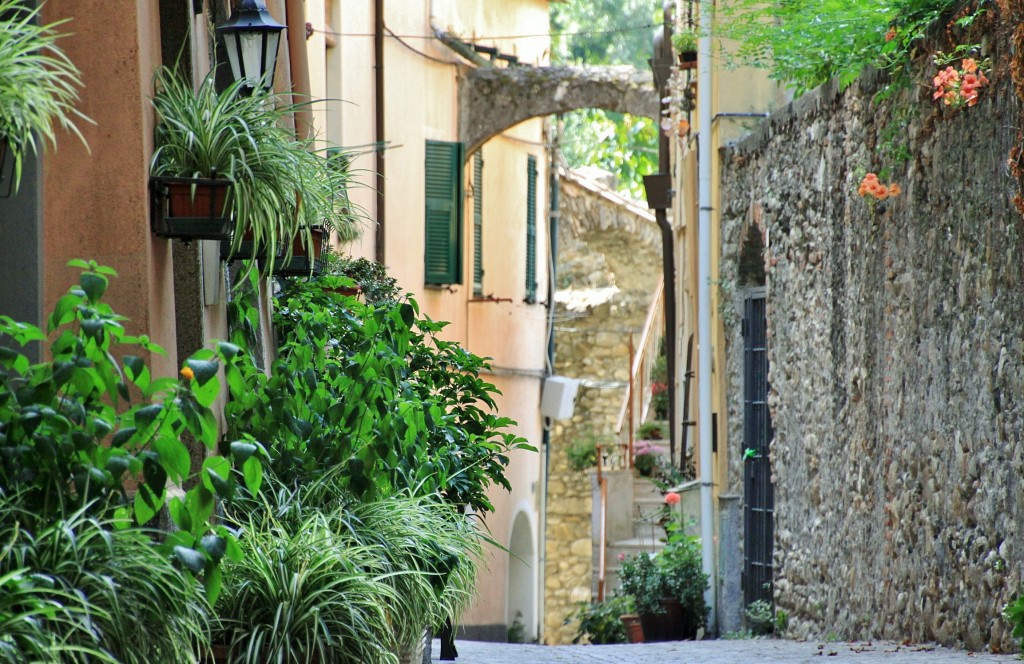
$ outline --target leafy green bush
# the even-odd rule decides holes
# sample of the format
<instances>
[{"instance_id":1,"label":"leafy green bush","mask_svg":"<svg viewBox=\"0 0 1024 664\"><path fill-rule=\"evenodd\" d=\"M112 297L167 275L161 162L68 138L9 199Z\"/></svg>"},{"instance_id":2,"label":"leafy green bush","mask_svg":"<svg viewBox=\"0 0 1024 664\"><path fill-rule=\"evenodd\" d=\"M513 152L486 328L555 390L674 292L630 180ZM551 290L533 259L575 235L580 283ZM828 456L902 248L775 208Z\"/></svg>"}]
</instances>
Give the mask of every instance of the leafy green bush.
<instances>
[{"instance_id":1,"label":"leafy green bush","mask_svg":"<svg viewBox=\"0 0 1024 664\"><path fill-rule=\"evenodd\" d=\"M680 601L691 634L704 624L708 610L703 596L708 584L708 576L703 572L699 539L684 534L677 524L669 524L667 545L656 554L640 553L625 559L620 567L621 591L632 597L640 614L655 614L663 611L659 601L664 598L674 598Z\"/></svg>"},{"instance_id":2,"label":"leafy green bush","mask_svg":"<svg viewBox=\"0 0 1024 664\"><path fill-rule=\"evenodd\" d=\"M657 422L649 421L643 423L637 428L636 435L637 439L652 440L661 440L664 436L664 430L662 424Z\"/></svg>"},{"instance_id":3,"label":"leafy green bush","mask_svg":"<svg viewBox=\"0 0 1024 664\"><path fill-rule=\"evenodd\" d=\"M1011 637L1022 639L1022 644L1024 644L1024 595L1021 595L1005 605L1003 609L1003 615L1012 627Z\"/></svg>"},{"instance_id":4,"label":"leafy green bush","mask_svg":"<svg viewBox=\"0 0 1024 664\"><path fill-rule=\"evenodd\" d=\"M213 450L218 440L218 422L211 407L220 389L216 374L222 361L234 361L240 350L229 344L219 344L217 351L202 351L186 361L182 379L153 377L142 356L164 351L145 336L127 335L120 317L102 299L115 270L77 259L69 264L82 270L78 283L59 299L46 327L51 343L48 361L32 364L27 356L11 346L0 346L0 495L17 495L24 519L21 526L33 533L81 509L96 515L117 514L118 521L147 525L166 504L178 530L161 542L161 550L204 579L208 593L215 598L221 578L216 568L235 536L213 520L215 497L229 498L234 492L233 463L248 463L247 479L255 478L258 459L247 462L256 448L232 445L223 456L208 456L196 478L184 437L187 433ZM0 316L0 334L21 345L44 341L48 336L35 326ZM168 486L181 488L194 479L189 489L168 502ZM113 349L140 353L124 355L119 362Z\"/></svg>"},{"instance_id":5,"label":"leafy green bush","mask_svg":"<svg viewBox=\"0 0 1024 664\"><path fill-rule=\"evenodd\" d=\"M625 627L620 619L620 616L632 613L634 609L632 597L625 595L616 595L602 602L583 603L577 612L566 619L566 625L574 621L580 622L572 642L577 644L585 640L591 644L599 645L603 644L624 643L628 641Z\"/></svg>"},{"instance_id":6,"label":"leafy green bush","mask_svg":"<svg viewBox=\"0 0 1024 664\"><path fill-rule=\"evenodd\" d=\"M278 299L274 319L279 345L268 376L249 358L225 368L231 398L225 410L229 439L256 443L268 451L267 469L285 486L305 485L337 467L345 468L339 479L354 497L368 502L407 489L423 495L439 492L454 504L468 506L481 513L493 510L486 491L492 483L509 489L504 473L510 451L534 449L506 429L515 423L494 413L497 388L480 378L487 361L438 336L445 325L421 316L413 300L386 301L373 306L329 290L347 281L339 277L324 277L314 280L290 280ZM255 311L240 298L235 303L235 323L251 321Z\"/></svg>"},{"instance_id":7,"label":"leafy green bush","mask_svg":"<svg viewBox=\"0 0 1024 664\"><path fill-rule=\"evenodd\" d=\"M396 279L388 275L383 265L365 258L354 258L350 256L342 256L328 251L326 272L330 274L349 278L358 286L366 302L372 305L398 300L400 293Z\"/></svg>"},{"instance_id":8,"label":"leafy green bush","mask_svg":"<svg viewBox=\"0 0 1024 664\"><path fill-rule=\"evenodd\" d=\"M756 635L765 635L773 633L775 627L774 610L772 603L765 600L757 600L748 605L744 613L749 629Z\"/></svg>"},{"instance_id":9,"label":"leafy green bush","mask_svg":"<svg viewBox=\"0 0 1024 664\"><path fill-rule=\"evenodd\" d=\"M597 441L592 437L583 437L572 441L566 448L566 454L570 470L578 472L583 471L597 466Z\"/></svg>"}]
</instances>

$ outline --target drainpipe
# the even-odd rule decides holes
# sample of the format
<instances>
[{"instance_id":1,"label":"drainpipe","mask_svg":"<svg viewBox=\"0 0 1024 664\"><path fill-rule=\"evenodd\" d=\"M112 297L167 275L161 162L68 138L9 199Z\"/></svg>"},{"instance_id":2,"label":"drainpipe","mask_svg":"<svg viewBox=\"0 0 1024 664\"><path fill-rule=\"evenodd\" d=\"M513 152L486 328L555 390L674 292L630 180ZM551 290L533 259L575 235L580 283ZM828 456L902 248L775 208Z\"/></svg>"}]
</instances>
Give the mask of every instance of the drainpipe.
<instances>
[{"instance_id":1,"label":"drainpipe","mask_svg":"<svg viewBox=\"0 0 1024 664\"><path fill-rule=\"evenodd\" d=\"M385 155L383 147L386 139L385 120L384 53L384 0L374 0L374 80L375 102L375 162L377 201L376 210L375 258L378 263L385 264L386 255L385 248L386 211L385 200Z\"/></svg>"},{"instance_id":2,"label":"drainpipe","mask_svg":"<svg viewBox=\"0 0 1024 664\"><path fill-rule=\"evenodd\" d=\"M650 61L656 89L660 99L659 116L655 121L659 136L658 163L658 174L645 177L645 188L649 207L655 210L656 222L661 232L664 293L663 298L665 334L664 339L666 351L670 462L674 463L676 458L676 443L679 438L676 397L677 391L677 331L676 284L674 252L675 242L674 230L668 215L672 197L670 167L670 140L666 132L659 125L667 110L668 84L673 58L671 42L672 35L674 0L666 0L663 5L663 25L661 34L655 33L653 57Z\"/></svg>"},{"instance_id":3,"label":"drainpipe","mask_svg":"<svg viewBox=\"0 0 1024 664\"><path fill-rule=\"evenodd\" d=\"M301 102L308 102L311 96L308 57L306 46L306 24L304 6L304 0L286 0L286 14L287 36L293 93ZM295 132L298 140L308 140L313 134L313 118L311 108L305 103L295 113Z\"/></svg>"},{"instance_id":4,"label":"drainpipe","mask_svg":"<svg viewBox=\"0 0 1024 664\"><path fill-rule=\"evenodd\" d=\"M701 34L698 45L698 93L699 97L698 170L698 348L699 403L698 414L699 428L702 561L703 572L709 576L709 586L705 593L705 601L710 608L708 633L717 634L717 578L715 564L713 509L712 390L711 283L711 233L712 121L712 54L711 29L713 20L711 2L700 2L700 18Z\"/></svg>"},{"instance_id":5,"label":"drainpipe","mask_svg":"<svg viewBox=\"0 0 1024 664\"><path fill-rule=\"evenodd\" d=\"M556 157L558 153L560 132L557 119L553 128L549 160L549 266L547 350L547 365L548 373L553 374L555 361L555 298L557 270L559 211L559 186ZM537 633L539 642L544 643L545 615L547 516L549 473L551 452L551 439L549 427L545 424L542 436L543 457L538 566L538 628Z\"/></svg>"}]
</instances>

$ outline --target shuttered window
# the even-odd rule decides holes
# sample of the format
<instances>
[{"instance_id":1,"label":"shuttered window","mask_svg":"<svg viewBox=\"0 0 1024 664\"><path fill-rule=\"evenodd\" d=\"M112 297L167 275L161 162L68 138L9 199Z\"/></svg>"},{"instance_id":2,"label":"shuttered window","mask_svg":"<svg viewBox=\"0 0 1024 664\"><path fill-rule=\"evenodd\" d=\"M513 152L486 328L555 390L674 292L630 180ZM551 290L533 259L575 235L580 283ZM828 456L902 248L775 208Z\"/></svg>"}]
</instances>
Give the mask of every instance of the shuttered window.
<instances>
[{"instance_id":1,"label":"shuttered window","mask_svg":"<svg viewBox=\"0 0 1024 664\"><path fill-rule=\"evenodd\" d=\"M425 155L425 284L438 285L462 283L461 257L462 177L463 147L461 143L433 141L427 141Z\"/></svg>"},{"instance_id":2,"label":"shuttered window","mask_svg":"<svg viewBox=\"0 0 1024 664\"><path fill-rule=\"evenodd\" d=\"M527 230L526 247L526 272L525 283L526 303L537 303L537 212L536 208L537 188L537 164L535 156L529 156L527 164L527 211L526 226Z\"/></svg>"},{"instance_id":3,"label":"shuttered window","mask_svg":"<svg viewBox=\"0 0 1024 664\"><path fill-rule=\"evenodd\" d=\"M474 155L473 164L473 291L474 297L483 297L483 216L483 165L482 150L478 150Z\"/></svg>"}]
</instances>

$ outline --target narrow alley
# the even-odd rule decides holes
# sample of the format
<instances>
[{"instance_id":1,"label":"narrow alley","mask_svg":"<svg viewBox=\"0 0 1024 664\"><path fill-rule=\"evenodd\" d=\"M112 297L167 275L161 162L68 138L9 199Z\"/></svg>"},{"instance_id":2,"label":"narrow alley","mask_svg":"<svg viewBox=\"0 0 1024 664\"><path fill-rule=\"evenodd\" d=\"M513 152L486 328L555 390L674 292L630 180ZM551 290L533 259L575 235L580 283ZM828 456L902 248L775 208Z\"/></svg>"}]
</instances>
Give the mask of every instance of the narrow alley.
<instances>
[{"instance_id":1,"label":"narrow alley","mask_svg":"<svg viewBox=\"0 0 1024 664\"><path fill-rule=\"evenodd\" d=\"M973 664L1020 661L1013 655L996 655L953 650L929 644L902 645L892 642L844 642L796 641L776 639L738 639L592 646L550 646L462 641L456 642L459 653L456 664L745 664L753 662L795 664L827 662L831 663L940 664ZM433 662L438 662L439 640L433 643Z\"/></svg>"}]
</instances>

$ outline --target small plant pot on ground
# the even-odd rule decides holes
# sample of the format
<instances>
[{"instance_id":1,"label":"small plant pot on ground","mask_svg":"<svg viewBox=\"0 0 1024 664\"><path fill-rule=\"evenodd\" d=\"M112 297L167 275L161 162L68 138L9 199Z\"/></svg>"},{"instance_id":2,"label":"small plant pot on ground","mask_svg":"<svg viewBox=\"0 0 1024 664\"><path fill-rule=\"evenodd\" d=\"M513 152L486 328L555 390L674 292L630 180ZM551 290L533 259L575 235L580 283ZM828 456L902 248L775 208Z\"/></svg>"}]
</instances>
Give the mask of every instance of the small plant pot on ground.
<instances>
[{"instance_id":1,"label":"small plant pot on ground","mask_svg":"<svg viewBox=\"0 0 1024 664\"><path fill-rule=\"evenodd\" d=\"M644 643L644 634L640 616L631 614L620 616L620 619L625 629L627 637L629 643Z\"/></svg>"},{"instance_id":2,"label":"small plant pot on ground","mask_svg":"<svg viewBox=\"0 0 1024 664\"><path fill-rule=\"evenodd\" d=\"M154 176L150 178L151 200L151 223L153 233L160 237L187 240L205 239L216 240L230 240L233 227L233 223L228 212L228 203L232 185L231 180L216 178L178 178Z\"/></svg>"}]
</instances>

